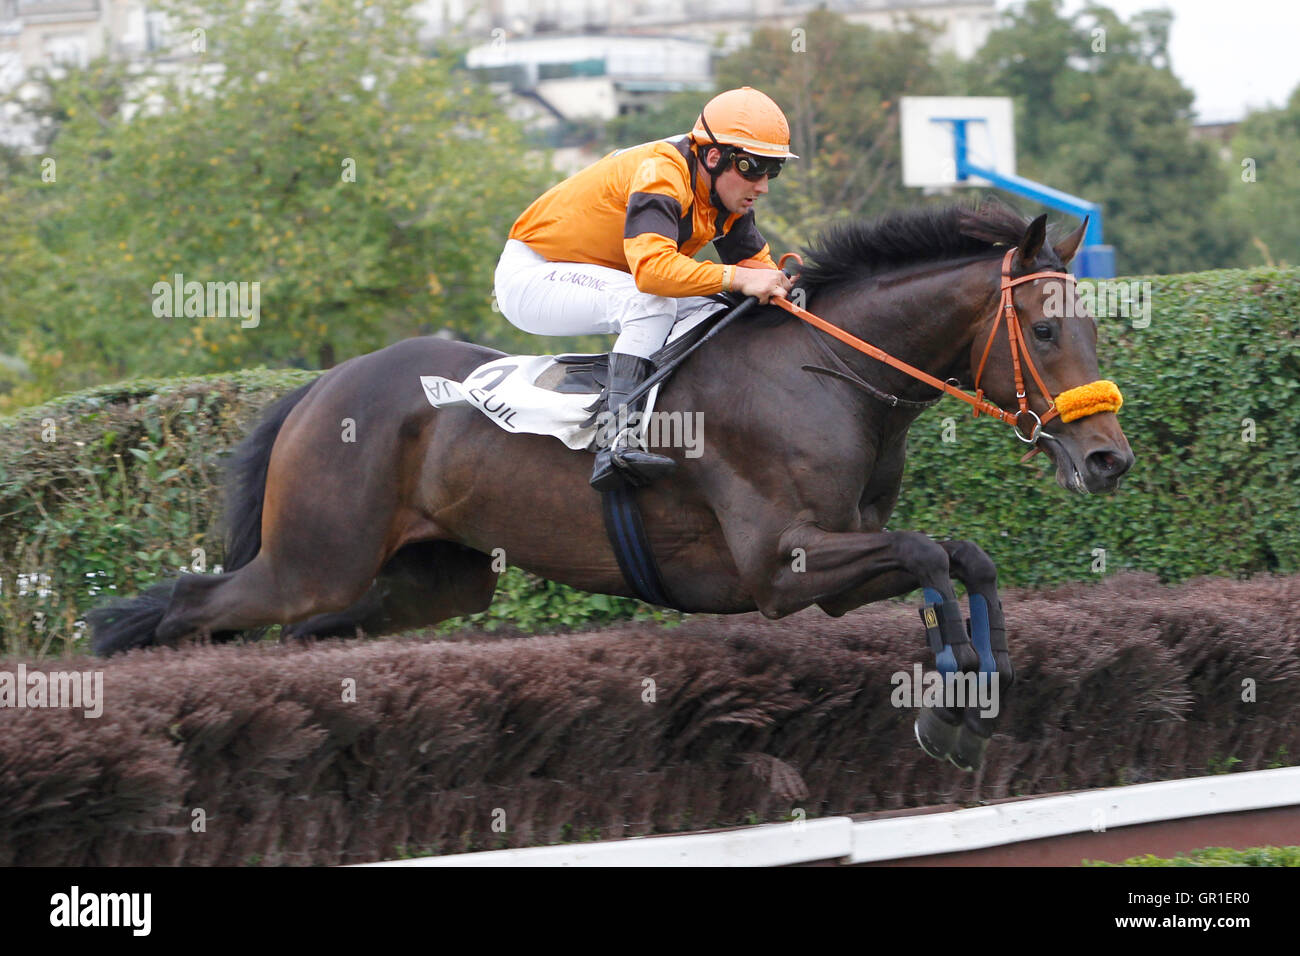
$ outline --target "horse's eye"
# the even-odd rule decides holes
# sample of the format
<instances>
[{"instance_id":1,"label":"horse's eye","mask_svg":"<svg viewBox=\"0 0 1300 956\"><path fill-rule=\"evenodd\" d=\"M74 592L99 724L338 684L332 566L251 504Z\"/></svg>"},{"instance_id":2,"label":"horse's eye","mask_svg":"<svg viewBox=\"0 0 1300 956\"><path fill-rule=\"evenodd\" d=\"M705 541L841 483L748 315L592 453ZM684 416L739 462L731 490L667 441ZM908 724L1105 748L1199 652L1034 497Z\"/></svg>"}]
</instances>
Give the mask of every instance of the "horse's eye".
<instances>
[{"instance_id":1,"label":"horse's eye","mask_svg":"<svg viewBox=\"0 0 1300 956\"><path fill-rule=\"evenodd\" d=\"M1036 338L1043 341L1048 341L1052 339L1053 335L1053 331L1050 325L1043 323L1038 323L1033 328Z\"/></svg>"}]
</instances>

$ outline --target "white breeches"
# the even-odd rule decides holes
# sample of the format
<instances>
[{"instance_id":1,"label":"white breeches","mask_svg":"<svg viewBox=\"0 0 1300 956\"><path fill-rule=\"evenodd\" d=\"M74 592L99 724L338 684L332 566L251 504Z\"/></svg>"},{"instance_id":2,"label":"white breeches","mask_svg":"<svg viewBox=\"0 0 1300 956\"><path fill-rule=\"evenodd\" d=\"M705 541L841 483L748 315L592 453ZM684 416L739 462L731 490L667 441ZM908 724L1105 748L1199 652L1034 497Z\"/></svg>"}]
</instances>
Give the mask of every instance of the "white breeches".
<instances>
[{"instance_id":1,"label":"white breeches","mask_svg":"<svg viewBox=\"0 0 1300 956\"><path fill-rule=\"evenodd\" d=\"M640 292L630 274L594 264L550 262L521 241L508 240L495 272L495 290L498 307L511 323L525 332L542 335L618 334L612 351L648 359L663 345L675 323L705 309L713 311L723 306L709 297L668 298Z\"/></svg>"}]
</instances>

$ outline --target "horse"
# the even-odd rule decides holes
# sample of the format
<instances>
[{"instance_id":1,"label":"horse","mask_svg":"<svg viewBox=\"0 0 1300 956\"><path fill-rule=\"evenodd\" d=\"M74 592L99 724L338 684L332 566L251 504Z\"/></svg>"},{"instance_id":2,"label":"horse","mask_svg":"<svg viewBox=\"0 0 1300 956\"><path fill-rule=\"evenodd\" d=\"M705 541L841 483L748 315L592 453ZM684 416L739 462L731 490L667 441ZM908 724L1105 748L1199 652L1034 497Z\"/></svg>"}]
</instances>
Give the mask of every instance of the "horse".
<instances>
[{"instance_id":1,"label":"horse","mask_svg":"<svg viewBox=\"0 0 1300 956\"><path fill-rule=\"evenodd\" d=\"M196 637L221 640L279 623L284 637L383 635L485 610L493 599L502 552L508 563L587 592L633 596L603 526L601 500L588 486L589 457L547 436L507 433L473 407L432 408L420 388L424 374L458 380L502 352L433 336L408 339L343 362L275 403L236 449L227 476L225 573L183 575L89 612L93 649L101 655ZM664 384L655 411L699 413L708 429L703 455L662 448L678 461L675 475L635 492L671 604L680 611L730 614L757 611L774 620L817 604L829 616L924 588L927 636L946 673L995 675L1004 693L1014 680L992 558L975 543L885 527L901 491L908 428L936 397L934 388L768 305L724 330ZM1112 492L1135 458L1112 410L1023 432L1021 414L1046 421L1055 393L1097 380L1096 329L1078 298L1073 309L1046 309L1052 275L1014 284L1004 335L998 335L1004 263L1013 278L1064 272L1082 240L1084 226L1052 245L1046 238L1046 215L1031 221L1002 203L918 208L832 227L813 243L795 291L817 315L935 377L979 392L1053 461L1059 485L1078 494ZM978 764L993 728L991 718L945 700L917 720L917 739L928 752L967 768ZM967 588L974 623L977 599L986 634L983 647L973 647L963 627L953 580ZM998 343L1018 332L1036 372L1021 388L1020 357Z\"/></svg>"}]
</instances>

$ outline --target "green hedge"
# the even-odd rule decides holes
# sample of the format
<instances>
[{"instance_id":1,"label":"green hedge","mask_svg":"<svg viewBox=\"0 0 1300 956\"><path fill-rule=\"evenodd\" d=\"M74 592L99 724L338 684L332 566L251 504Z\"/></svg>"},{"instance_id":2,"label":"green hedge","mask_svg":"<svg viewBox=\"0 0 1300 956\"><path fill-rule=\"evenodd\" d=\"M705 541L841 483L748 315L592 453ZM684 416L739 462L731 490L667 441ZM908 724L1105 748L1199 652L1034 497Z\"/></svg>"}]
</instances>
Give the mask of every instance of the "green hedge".
<instances>
[{"instance_id":1,"label":"green hedge","mask_svg":"<svg viewBox=\"0 0 1300 956\"><path fill-rule=\"evenodd\" d=\"M1187 854L1180 853L1171 858L1163 858L1150 854L1130 858L1118 864L1101 861L1085 860L1082 865L1098 867L1232 867L1251 866L1274 867L1300 867L1300 846L1265 846L1245 849L1238 849L1223 847L1211 847L1194 850Z\"/></svg>"},{"instance_id":2,"label":"green hedge","mask_svg":"<svg viewBox=\"0 0 1300 956\"><path fill-rule=\"evenodd\" d=\"M256 371L187 379L136 381L86 390L0 421L0 612L0 635L6 652L56 653L71 650L80 632L78 618L106 588L131 594L181 567L211 569L222 561L219 531L209 528L217 514L222 457L241 437L260 409L280 394L314 377L309 371Z\"/></svg>"},{"instance_id":3,"label":"green hedge","mask_svg":"<svg viewBox=\"0 0 1300 956\"><path fill-rule=\"evenodd\" d=\"M1122 318L1100 318L1098 348L1102 376L1118 382L1125 399L1119 418L1137 459L1115 496L1081 496L1060 490L1046 455L1035 456L1033 469L1018 463L1025 448L1006 427L986 419L971 421L968 406L949 398L920 418L909 434L909 461L901 499L889 527L973 540L982 545L998 564L1004 585L1037 586L1092 577L1095 549L1105 550L1105 572L1127 569L1152 571L1168 582L1206 574L1290 573L1300 568L1300 270L1254 269L1149 277L1152 309L1146 328ZM942 442L943 419L955 418L957 442ZM1254 442L1243 441L1246 417L1254 420Z\"/></svg>"},{"instance_id":4,"label":"green hedge","mask_svg":"<svg viewBox=\"0 0 1300 956\"><path fill-rule=\"evenodd\" d=\"M1300 270L1255 269L1150 278L1152 309L1149 327L1103 317L1099 346L1103 375L1119 383L1126 397L1120 418L1138 459L1117 496L1099 498L1070 495L1054 484L1044 463L1041 476L1017 463L1022 447L1004 426L970 419L966 406L949 399L924 415L912 429L903 497L889 526L978 541L994 556L1006 585L1035 586L1094 577L1095 549L1105 549L1106 573L1122 569L1150 570L1169 582L1204 574L1300 570L1300 528L1296 519L1300 465ZM221 459L268 402L318 373L257 370L202 378L133 382L90 389L0 421L0 646L8 653L62 653L79 643L78 617L105 588L131 593L179 567L216 567L221 561L220 535L215 532ZM651 614L636 601L584 595L512 570L502 582L502 600L470 624L540 630ZM943 419L955 419L957 442L942 442ZM1246 417L1255 421L1255 441L1242 441Z\"/></svg>"}]
</instances>

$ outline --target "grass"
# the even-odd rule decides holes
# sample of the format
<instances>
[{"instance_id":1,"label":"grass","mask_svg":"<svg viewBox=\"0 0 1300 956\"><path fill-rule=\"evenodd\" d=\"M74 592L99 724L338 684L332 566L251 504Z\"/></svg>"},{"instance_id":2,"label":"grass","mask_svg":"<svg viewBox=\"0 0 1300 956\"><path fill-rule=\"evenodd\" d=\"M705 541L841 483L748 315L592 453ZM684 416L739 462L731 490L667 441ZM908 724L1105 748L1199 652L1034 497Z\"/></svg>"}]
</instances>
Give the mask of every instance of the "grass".
<instances>
[{"instance_id":1,"label":"grass","mask_svg":"<svg viewBox=\"0 0 1300 956\"><path fill-rule=\"evenodd\" d=\"M1120 863L1091 860L1084 860L1082 865L1104 867L1116 866L1145 867L1239 867L1243 866L1300 867L1300 846L1286 846L1280 847L1267 846L1244 849L1221 847L1200 848L1187 854L1180 853L1171 858L1163 858L1148 854L1130 858Z\"/></svg>"}]
</instances>

